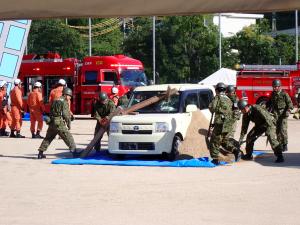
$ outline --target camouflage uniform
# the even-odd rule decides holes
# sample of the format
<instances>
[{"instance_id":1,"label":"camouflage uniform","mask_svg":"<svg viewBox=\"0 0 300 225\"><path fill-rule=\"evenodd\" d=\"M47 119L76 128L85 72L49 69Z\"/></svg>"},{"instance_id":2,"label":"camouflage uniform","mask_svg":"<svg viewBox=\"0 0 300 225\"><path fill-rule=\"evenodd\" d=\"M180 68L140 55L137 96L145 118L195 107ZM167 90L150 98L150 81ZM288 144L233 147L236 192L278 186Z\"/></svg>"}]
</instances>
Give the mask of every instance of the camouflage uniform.
<instances>
[{"instance_id":1,"label":"camouflage uniform","mask_svg":"<svg viewBox=\"0 0 300 225\"><path fill-rule=\"evenodd\" d=\"M123 96L119 98L118 103L117 107L118 106L120 106L124 108L125 106L126 108L129 102L129 99L128 99L126 94L124 95Z\"/></svg>"},{"instance_id":2,"label":"camouflage uniform","mask_svg":"<svg viewBox=\"0 0 300 225\"><path fill-rule=\"evenodd\" d=\"M218 94L220 95L216 95L212 102L211 102L209 106L209 110L213 113L215 113L214 123L214 127L211 136L209 150L210 148L210 154L213 160L217 160L218 159L219 151L219 147L221 146L225 148L227 150L231 152L237 151L234 144L233 140L230 140L228 136L229 133L232 132L232 123L231 119L232 115L232 109L233 105L231 100L223 93Z\"/></svg>"},{"instance_id":3,"label":"camouflage uniform","mask_svg":"<svg viewBox=\"0 0 300 225\"><path fill-rule=\"evenodd\" d=\"M251 129L247 136L246 141L246 156L251 159L252 156L254 143L257 139L260 136L264 133L266 133L268 139L274 152L275 156L279 156L282 155L282 147L277 139L276 132L275 120L272 116L266 109L259 105L253 105L249 107L249 112L244 114L242 118L242 125L240 139L241 141L247 132L250 121L254 122L255 126Z\"/></svg>"},{"instance_id":4,"label":"camouflage uniform","mask_svg":"<svg viewBox=\"0 0 300 225\"><path fill-rule=\"evenodd\" d=\"M241 113L239 109L238 108L237 104L239 100L237 96L236 95L236 94L232 95L228 95L229 98L232 102L233 106L232 110L231 123L232 130L233 131L229 132L228 137L230 138L234 138L234 136L236 129L237 125L237 121L240 119L241 115Z\"/></svg>"},{"instance_id":5,"label":"camouflage uniform","mask_svg":"<svg viewBox=\"0 0 300 225\"><path fill-rule=\"evenodd\" d=\"M40 148L39 146L39 151L43 152L47 150L48 147L57 134L62 138L65 143L69 148L71 152L75 152L76 146L73 137L69 131L71 127L71 116L68 102L66 98L63 96L53 102L51 106L50 113L50 117L51 121L50 121L46 136L41 144Z\"/></svg>"},{"instance_id":6,"label":"camouflage uniform","mask_svg":"<svg viewBox=\"0 0 300 225\"><path fill-rule=\"evenodd\" d=\"M288 143L287 124L287 120L289 113L293 108L293 104L288 94L282 90L277 92L273 91L271 97L270 102L270 106L272 113L273 113L276 120L276 131L278 139L278 141L284 145L287 145Z\"/></svg>"},{"instance_id":7,"label":"camouflage uniform","mask_svg":"<svg viewBox=\"0 0 300 225\"><path fill-rule=\"evenodd\" d=\"M102 126L100 122L103 119L109 119L110 114L115 110L115 105L113 101L111 100L106 100L108 101L104 104L99 101L98 100L95 104L95 112L94 117L97 121L96 127L95 128L94 135L96 135ZM101 142L102 136L97 143L95 145L95 150L98 151L99 151L101 146ZM109 128L107 131L108 132Z\"/></svg>"}]
</instances>

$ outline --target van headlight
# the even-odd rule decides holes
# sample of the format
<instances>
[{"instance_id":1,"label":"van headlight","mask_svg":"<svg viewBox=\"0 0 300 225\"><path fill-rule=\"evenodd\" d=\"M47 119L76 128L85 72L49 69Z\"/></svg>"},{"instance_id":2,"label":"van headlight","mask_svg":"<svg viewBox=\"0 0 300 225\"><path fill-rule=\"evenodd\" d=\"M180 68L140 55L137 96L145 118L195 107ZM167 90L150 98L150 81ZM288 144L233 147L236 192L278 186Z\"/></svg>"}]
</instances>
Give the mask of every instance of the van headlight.
<instances>
[{"instance_id":1,"label":"van headlight","mask_svg":"<svg viewBox=\"0 0 300 225\"><path fill-rule=\"evenodd\" d=\"M170 128L168 123L164 122L156 122L155 125L155 132L168 132Z\"/></svg>"},{"instance_id":2,"label":"van headlight","mask_svg":"<svg viewBox=\"0 0 300 225\"><path fill-rule=\"evenodd\" d=\"M116 122L111 122L110 125L110 133L116 133L120 132L120 123Z\"/></svg>"}]
</instances>

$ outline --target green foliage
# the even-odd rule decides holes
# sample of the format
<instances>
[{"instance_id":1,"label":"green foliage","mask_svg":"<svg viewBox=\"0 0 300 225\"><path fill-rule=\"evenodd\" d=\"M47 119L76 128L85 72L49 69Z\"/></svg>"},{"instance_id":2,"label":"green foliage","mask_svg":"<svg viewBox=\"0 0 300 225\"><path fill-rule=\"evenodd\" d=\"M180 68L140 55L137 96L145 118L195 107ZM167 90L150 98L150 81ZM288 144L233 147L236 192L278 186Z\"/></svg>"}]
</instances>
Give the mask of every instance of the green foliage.
<instances>
[{"instance_id":1,"label":"green foliage","mask_svg":"<svg viewBox=\"0 0 300 225\"><path fill-rule=\"evenodd\" d=\"M213 72L218 68L218 40L217 29L213 24L204 25L204 16L178 16L176 17L162 17L156 28L156 60L157 70L160 74L160 83L171 82L191 82L198 81ZM152 20L148 18L144 18L135 20L136 27L125 41L124 48L127 53L142 60L145 64L147 71L151 71L152 61Z\"/></svg>"},{"instance_id":2,"label":"green foliage","mask_svg":"<svg viewBox=\"0 0 300 225\"><path fill-rule=\"evenodd\" d=\"M56 20L34 20L31 27L28 44L29 52L37 53L58 52L64 57L74 57L81 58L88 55L89 41L84 35L88 35L88 29L79 30L70 27L67 25L76 26L88 26L88 19L68 19L68 25L65 24L65 20ZM119 28L108 33L92 38L92 55L111 55L123 52L122 47L123 36ZM92 19L92 24L99 23L105 19ZM92 32L98 31L96 30Z\"/></svg>"},{"instance_id":3,"label":"green foliage","mask_svg":"<svg viewBox=\"0 0 300 225\"><path fill-rule=\"evenodd\" d=\"M60 53L64 57L76 57L80 58L84 55L83 48L83 42L79 34L76 30L70 28L64 24L63 24L61 20L35 20L32 22L31 29L29 34L28 43L28 47L29 53L39 53L56 52Z\"/></svg>"}]
</instances>

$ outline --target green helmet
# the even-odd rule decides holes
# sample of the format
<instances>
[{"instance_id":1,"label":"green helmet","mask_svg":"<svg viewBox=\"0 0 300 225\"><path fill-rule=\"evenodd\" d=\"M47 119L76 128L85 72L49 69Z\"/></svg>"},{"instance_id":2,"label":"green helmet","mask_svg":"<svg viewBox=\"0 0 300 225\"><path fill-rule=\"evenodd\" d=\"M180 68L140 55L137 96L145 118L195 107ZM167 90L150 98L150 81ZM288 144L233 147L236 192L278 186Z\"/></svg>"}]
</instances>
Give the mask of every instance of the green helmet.
<instances>
[{"instance_id":1,"label":"green helmet","mask_svg":"<svg viewBox=\"0 0 300 225\"><path fill-rule=\"evenodd\" d=\"M275 87L280 87L281 85L281 81L277 79L275 79L274 81L273 79L272 86Z\"/></svg>"},{"instance_id":2,"label":"green helmet","mask_svg":"<svg viewBox=\"0 0 300 225\"><path fill-rule=\"evenodd\" d=\"M242 110L248 105L248 102L246 100L242 99L238 101L238 107L241 111Z\"/></svg>"},{"instance_id":3,"label":"green helmet","mask_svg":"<svg viewBox=\"0 0 300 225\"><path fill-rule=\"evenodd\" d=\"M226 85L222 82L219 83L218 82L215 89L220 92L224 92L226 89Z\"/></svg>"},{"instance_id":4,"label":"green helmet","mask_svg":"<svg viewBox=\"0 0 300 225\"><path fill-rule=\"evenodd\" d=\"M234 85L228 85L227 88L226 92L227 91L229 93L234 93L235 92L235 88Z\"/></svg>"},{"instance_id":5,"label":"green helmet","mask_svg":"<svg viewBox=\"0 0 300 225\"><path fill-rule=\"evenodd\" d=\"M63 91L63 95L67 95L72 97L72 90L69 88L64 88Z\"/></svg>"},{"instance_id":6,"label":"green helmet","mask_svg":"<svg viewBox=\"0 0 300 225\"><path fill-rule=\"evenodd\" d=\"M108 99L107 93L105 92L100 92L99 95L99 99L102 101L106 101L104 100Z\"/></svg>"}]
</instances>

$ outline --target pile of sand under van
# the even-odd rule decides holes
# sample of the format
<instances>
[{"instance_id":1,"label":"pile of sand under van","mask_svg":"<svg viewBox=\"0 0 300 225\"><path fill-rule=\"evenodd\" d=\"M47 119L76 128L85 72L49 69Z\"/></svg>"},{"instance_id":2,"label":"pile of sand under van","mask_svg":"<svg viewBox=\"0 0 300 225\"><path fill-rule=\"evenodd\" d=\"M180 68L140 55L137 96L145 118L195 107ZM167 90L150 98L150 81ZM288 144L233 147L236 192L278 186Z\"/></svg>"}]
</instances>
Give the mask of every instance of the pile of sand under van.
<instances>
[{"instance_id":1,"label":"pile of sand under van","mask_svg":"<svg viewBox=\"0 0 300 225\"><path fill-rule=\"evenodd\" d=\"M187 159L203 157L209 157L210 155L208 147L206 141L206 137L208 130L209 125L209 121L208 120L200 110L192 113L192 120L188 128L185 140L182 142L179 148L179 154L177 158L178 159ZM232 161L232 156L230 156L230 154L226 156L221 153L220 152L219 159L219 160L231 162L229 161Z\"/></svg>"},{"instance_id":2,"label":"pile of sand under van","mask_svg":"<svg viewBox=\"0 0 300 225\"><path fill-rule=\"evenodd\" d=\"M185 139L182 143L179 148L179 154L178 158L180 159L197 158L207 156L209 156L209 151L205 139L208 131L209 123L209 122L202 112L199 109L198 111L192 113L192 120L188 128L187 133Z\"/></svg>"}]
</instances>

